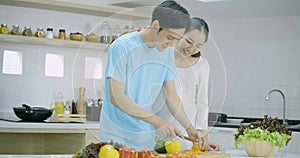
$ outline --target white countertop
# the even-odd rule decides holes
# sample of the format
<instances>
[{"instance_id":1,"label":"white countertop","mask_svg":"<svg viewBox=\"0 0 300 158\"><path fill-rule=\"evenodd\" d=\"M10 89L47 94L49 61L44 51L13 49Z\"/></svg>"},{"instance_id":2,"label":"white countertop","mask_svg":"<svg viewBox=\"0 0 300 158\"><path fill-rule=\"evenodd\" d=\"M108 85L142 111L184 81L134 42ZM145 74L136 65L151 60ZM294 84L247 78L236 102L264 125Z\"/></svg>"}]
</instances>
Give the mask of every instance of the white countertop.
<instances>
[{"instance_id":1,"label":"white countertop","mask_svg":"<svg viewBox=\"0 0 300 158\"><path fill-rule=\"evenodd\" d=\"M72 158L73 155L0 155L0 158ZM244 158L248 157L247 153L244 150L240 149L230 149L222 151L223 152L231 154L231 158ZM298 158L300 154L300 153L285 153L280 151L273 157L276 158Z\"/></svg>"},{"instance_id":2,"label":"white countertop","mask_svg":"<svg viewBox=\"0 0 300 158\"><path fill-rule=\"evenodd\" d=\"M22 129L20 128L27 129L71 129L76 130L95 129L100 129L100 125L99 121L88 121L84 123L52 123L34 122L16 122L6 121L0 120L0 128L17 128Z\"/></svg>"}]
</instances>

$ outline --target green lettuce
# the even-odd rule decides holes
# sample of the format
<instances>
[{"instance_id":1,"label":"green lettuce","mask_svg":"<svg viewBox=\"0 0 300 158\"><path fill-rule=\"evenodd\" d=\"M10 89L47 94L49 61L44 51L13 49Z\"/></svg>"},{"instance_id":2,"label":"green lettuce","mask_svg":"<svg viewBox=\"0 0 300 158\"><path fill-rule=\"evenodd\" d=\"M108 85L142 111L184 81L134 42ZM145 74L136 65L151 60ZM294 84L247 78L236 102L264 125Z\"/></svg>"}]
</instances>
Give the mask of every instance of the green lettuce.
<instances>
[{"instance_id":1,"label":"green lettuce","mask_svg":"<svg viewBox=\"0 0 300 158\"><path fill-rule=\"evenodd\" d=\"M235 147L237 148L239 144L243 141L248 141L252 142L259 141L267 141L271 143L273 145L278 146L279 150L280 149L284 146L287 141L291 139L291 136L277 131L273 132L271 132L267 130L263 130L259 127L255 128L246 128L243 132L243 134L239 134L240 131L238 129L235 135L239 135L238 136L235 140Z\"/></svg>"}]
</instances>

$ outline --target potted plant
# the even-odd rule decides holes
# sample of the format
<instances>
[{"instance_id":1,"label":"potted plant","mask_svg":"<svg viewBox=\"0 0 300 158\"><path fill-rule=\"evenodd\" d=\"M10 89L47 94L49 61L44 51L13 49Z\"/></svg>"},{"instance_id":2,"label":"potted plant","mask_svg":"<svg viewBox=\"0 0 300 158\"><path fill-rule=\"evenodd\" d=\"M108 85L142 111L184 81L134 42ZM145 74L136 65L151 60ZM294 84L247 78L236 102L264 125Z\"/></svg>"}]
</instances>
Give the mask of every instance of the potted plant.
<instances>
[{"instance_id":1,"label":"potted plant","mask_svg":"<svg viewBox=\"0 0 300 158\"><path fill-rule=\"evenodd\" d=\"M241 143L244 148L249 156L257 156L261 157L261 156L265 157L274 156L278 149L280 149L290 141L292 132L286 128L286 126L281 124L277 117L272 119L272 118L265 115L263 120L261 121L258 120L254 122L252 122L248 125L245 125L241 124L237 131L234 135L235 139L235 147L237 147Z\"/></svg>"}]
</instances>

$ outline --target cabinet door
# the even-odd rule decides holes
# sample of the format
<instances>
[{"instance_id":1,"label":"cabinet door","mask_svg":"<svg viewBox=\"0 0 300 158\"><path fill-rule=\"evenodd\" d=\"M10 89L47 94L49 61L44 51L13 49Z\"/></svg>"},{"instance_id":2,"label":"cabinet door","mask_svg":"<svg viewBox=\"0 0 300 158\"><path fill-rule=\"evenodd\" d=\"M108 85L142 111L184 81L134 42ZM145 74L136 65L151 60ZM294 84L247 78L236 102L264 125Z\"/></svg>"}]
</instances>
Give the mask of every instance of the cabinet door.
<instances>
[{"instance_id":1,"label":"cabinet door","mask_svg":"<svg viewBox=\"0 0 300 158\"><path fill-rule=\"evenodd\" d=\"M209 127L209 132L208 137L209 135L209 141L221 145L221 148L224 149L230 149L235 148L234 145L234 136L233 136L237 129L236 128L232 128L216 127L211 127L210 129ZM240 146L239 148L241 148Z\"/></svg>"}]
</instances>

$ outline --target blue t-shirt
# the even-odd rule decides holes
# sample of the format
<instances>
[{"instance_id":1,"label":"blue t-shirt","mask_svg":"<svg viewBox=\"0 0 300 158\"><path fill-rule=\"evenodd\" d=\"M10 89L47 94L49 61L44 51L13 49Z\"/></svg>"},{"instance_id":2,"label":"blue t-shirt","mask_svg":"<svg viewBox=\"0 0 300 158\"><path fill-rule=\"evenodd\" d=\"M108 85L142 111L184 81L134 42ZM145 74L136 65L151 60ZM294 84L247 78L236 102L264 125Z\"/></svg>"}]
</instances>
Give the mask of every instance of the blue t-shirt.
<instances>
[{"instance_id":1,"label":"blue t-shirt","mask_svg":"<svg viewBox=\"0 0 300 158\"><path fill-rule=\"evenodd\" d=\"M156 49L158 48L149 48L146 46L138 32L133 32L122 36L115 40L110 46L108 53L108 59L105 77L105 97L100 119L100 141L108 141L112 140L127 145L127 147L134 148L138 150L147 149L152 149L154 145L155 128L153 125L138 119L124 112L111 103L108 82L109 77L120 82L124 83L126 87L125 94L137 104L152 113L152 104L156 99L162 87L164 82L175 79L176 76L174 60L173 49L169 48L161 52Z\"/></svg>"}]
</instances>

